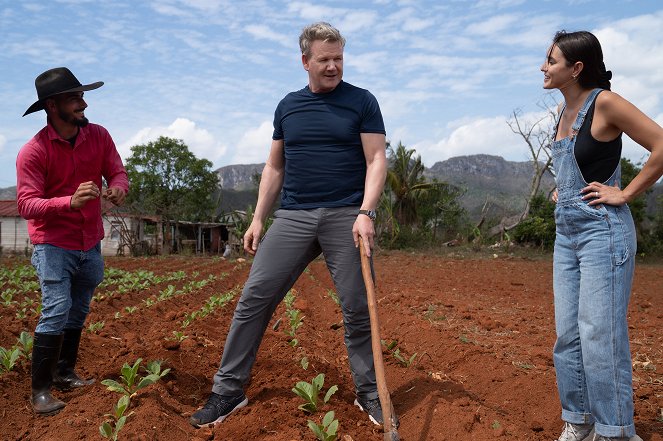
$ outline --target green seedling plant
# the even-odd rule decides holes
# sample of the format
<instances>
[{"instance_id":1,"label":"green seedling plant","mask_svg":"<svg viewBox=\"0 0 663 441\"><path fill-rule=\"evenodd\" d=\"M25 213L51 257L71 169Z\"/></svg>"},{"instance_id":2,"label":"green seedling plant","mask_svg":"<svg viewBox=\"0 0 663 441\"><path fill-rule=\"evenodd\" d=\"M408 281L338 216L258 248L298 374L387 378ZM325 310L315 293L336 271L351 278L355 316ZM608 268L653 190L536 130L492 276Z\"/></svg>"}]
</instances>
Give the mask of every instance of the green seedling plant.
<instances>
[{"instance_id":1,"label":"green seedling plant","mask_svg":"<svg viewBox=\"0 0 663 441\"><path fill-rule=\"evenodd\" d=\"M170 369L161 370L161 361L150 361L144 369L148 374L142 377L138 375L138 371L143 358L138 358L135 363L131 367L126 361L121 370L121 383L111 379L102 380L102 384L106 386L110 390L131 397L135 396L139 390L154 383L169 373Z\"/></svg>"},{"instance_id":2,"label":"green seedling plant","mask_svg":"<svg viewBox=\"0 0 663 441\"><path fill-rule=\"evenodd\" d=\"M337 438L337 434L339 426L339 421L336 419L334 419L335 414L334 411L328 411L324 416L321 425L316 424L314 421L308 420L308 426L315 435L318 440L323 441L335 441Z\"/></svg>"},{"instance_id":3,"label":"green seedling plant","mask_svg":"<svg viewBox=\"0 0 663 441\"><path fill-rule=\"evenodd\" d=\"M41 315L42 308L42 304L40 302L35 308L31 308L30 310L34 315L36 317L40 315Z\"/></svg>"},{"instance_id":4,"label":"green seedling plant","mask_svg":"<svg viewBox=\"0 0 663 441\"><path fill-rule=\"evenodd\" d=\"M318 409L319 399L319 395L324 385L324 374L320 373L309 383L302 381L298 382L292 390L296 395L304 399L307 402L297 407L307 413L315 413ZM323 403L327 403L331 397L338 389L338 385L333 385L328 390L323 399Z\"/></svg>"},{"instance_id":5,"label":"green seedling plant","mask_svg":"<svg viewBox=\"0 0 663 441\"><path fill-rule=\"evenodd\" d=\"M113 441L117 441L120 430L124 427L127 418L133 414L133 412L124 415L130 404L130 397L124 394L113 407L113 412L105 415L108 419L99 427L100 433L103 437Z\"/></svg>"},{"instance_id":6,"label":"green seedling plant","mask_svg":"<svg viewBox=\"0 0 663 441\"><path fill-rule=\"evenodd\" d=\"M27 359L31 359L33 345L34 341L32 335L26 331L22 331L19 336L18 341L18 347L21 351L21 355Z\"/></svg>"},{"instance_id":7,"label":"green seedling plant","mask_svg":"<svg viewBox=\"0 0 663 441\"><path fill-rule=\"evenodd\" d=\"M207 300L205 305L198 310L185 315L185 317L182 323L181 327L184 328L188 327L195 319L202 318L210 314L214 309L223 307L232 300L239 290L239 287L236 287L224 294L213 295Z\"/></svg>"},{"instance_id":8,"label":"green seedling plant","mask_svg":"<svg viewBox=\"0 0 663 441\"><path fill-rule=\"evenodd\" d=\"M398 347L398 343L396 340L392 340L389 344L385 344L385 341L382 341L382 344L386 346L386 348L395 359L404 367L408 367L412 365L417 356L417 353L415 353L411 356L409 358L405 358L401 353Z\"/></svg>"},{"instance_id":9,"label":"green seedling plant","mask_svg":"<svg viewBox=\"0 0 663 441\"><path fill-rule=\"evenodd\" d=\"M12 304L16 303L13 299L14 295L17 293L17 289L8 289L6 290L0 294L0 298L2 298L2 305L6 307L8 307L12 306Z\"/></svg>"},{"instance_id":10,"label":"green seedling plant","mask_svg":"<svg viewBox=\"0 0 663 441\"><path fill-rule=\"evenodd\" d=\"M299 327L303 324L303 320L304 316L302 315L300 310L296 309L288 309L285 314L288 316L290 328L283 331L290 337L289 345L294 347L298 345L298 340L296 337L296 332Z\"/></svg>"},{"instance_id":11,"label":"green seedling plant","mask_svg":"<svg viewBox=\"0 0 663 441\"><path fill-rule=\"evenodd\" d=\"M22 308L26 308L31 307L37 302L35 300L27 296L24 296L24 298L23 302L21 302L19 306Z\"/></svg>"},{"instance_id":12,"label":"green seedling plant","mask_svg":"<svg viewBox=\"0 0 663 441\"><path fill-rule=\"evenodd\" d=\"M328 289L327 293L328 297L329 297L333 300L335 304L340 306L340 300L337 294L337 293L330 289Z\"/></svg>"},{"instance_id":13,"label":"green seedling plant","mask_svg":"<svg viewBox=\"0 0 663 441\"><path fill-rule=\"evenodd\" d=\"M3 372L7 372L11 371L14 367L21 354L21 349L15 346L14 347L7 349L0 347L0 368Z\"/></svg>"},{"instance_id":14,"label":"green seedling plant","mask_svg":"<svg viewBox=\"0 0 663 441\"><path fill-rule=\"evenodd\" d=\"M292 309L295 299L295 295L292 289L290 290L289 290L284 298L284 302L286 306L286 309Z\"/></svg>"},{"instance_id":15,"label":"green seedling plant","mask_svg":"<svg viewBox=\"0 0 663 441\"><path fill-rule=\"evenodd\" d=\"M88 332L91 333L97 334L104 327L105 323L104 321L100 321L98 322L91 323L88 327Z\"/></svg>"},{"instance_id":16,"label":"green seedling plant","mask_svg":"<svg viewBox=\"0 0 663 441\"><path fill-rule=\"evenodd\" d=\"M188 338L188 335L185 335L184 332L180 331L173 331L173 337L169 337L166 339L171 340L178 342L179 343Z\"/></svg>"}]
</instances>

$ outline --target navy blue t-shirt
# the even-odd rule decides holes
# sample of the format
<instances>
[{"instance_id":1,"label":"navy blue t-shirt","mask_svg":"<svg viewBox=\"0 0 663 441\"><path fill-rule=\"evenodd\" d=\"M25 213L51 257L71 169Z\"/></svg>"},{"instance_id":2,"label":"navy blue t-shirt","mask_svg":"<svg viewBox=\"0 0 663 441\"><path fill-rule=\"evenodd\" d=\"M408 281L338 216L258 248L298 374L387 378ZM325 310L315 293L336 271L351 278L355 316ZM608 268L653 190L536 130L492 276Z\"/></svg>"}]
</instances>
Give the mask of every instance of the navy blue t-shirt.
<instances>
[{"instance_id":1,"label":"navy blue t-shirt","mask_svg":"<svg viewBox=\"0 0 663 441\"><path fill-rule=\"evenodd\" d=\"M275 111L273 140L284 140L285 171L281 202L281 209L304 209L338 207L360 205L363 199L366 170L366 163L360 137L361 133L385 133L384 123L377 100L370 92L342 81L332 92L316 94L311 92L308 86L298 91L289 93L281 101Z\"/></svg>"}]
</instances>

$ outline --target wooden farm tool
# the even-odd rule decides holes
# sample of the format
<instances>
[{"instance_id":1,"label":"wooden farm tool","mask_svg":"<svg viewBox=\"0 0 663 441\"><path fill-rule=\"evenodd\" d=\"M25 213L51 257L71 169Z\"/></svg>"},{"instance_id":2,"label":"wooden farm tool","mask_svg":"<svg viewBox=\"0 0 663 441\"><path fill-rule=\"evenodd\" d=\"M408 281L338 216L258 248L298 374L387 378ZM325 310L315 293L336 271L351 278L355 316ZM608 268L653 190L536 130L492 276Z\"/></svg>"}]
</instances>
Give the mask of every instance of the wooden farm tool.
<instances>
[{"instance_id":1,"label":"wooden farm tool","mask_svg":"<svg viewBox=\"0 0 663 441\"><path fill-rule=\"evenodd\" d=\"M369 258L366 253L361 236L359 242L360 246L361 268L367 294L371 331L372 350L375 370L378 393L382 409L383 421L384 441L400 441L395 422L395 414L386 382L381 343L379 322L375 289Z\"/></svg>"}]
</instances>

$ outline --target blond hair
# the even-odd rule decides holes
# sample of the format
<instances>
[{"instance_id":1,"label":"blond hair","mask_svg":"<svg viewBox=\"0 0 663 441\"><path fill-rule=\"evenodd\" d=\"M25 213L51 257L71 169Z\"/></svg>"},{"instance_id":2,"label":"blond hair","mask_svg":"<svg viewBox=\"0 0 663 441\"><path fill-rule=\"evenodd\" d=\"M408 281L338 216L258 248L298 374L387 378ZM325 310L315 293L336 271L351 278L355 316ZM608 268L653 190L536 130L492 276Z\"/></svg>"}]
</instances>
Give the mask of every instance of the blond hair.
<instances>
[{"instance_id":1,"label":"blond hair","mask_svg":"<svg viewBox=\"0 0 663 441\"><path fill-rule=\"evenodd\" d=\"M345 38L340 34L339 30L334 27L330 24L326 22L318 22L304 27L299 38L299 43L302 54L308 57L310 54L311 46L314 41L319 40L326 42L340 42L343 48L345 44Z\"/></svg>"}]
</instances>

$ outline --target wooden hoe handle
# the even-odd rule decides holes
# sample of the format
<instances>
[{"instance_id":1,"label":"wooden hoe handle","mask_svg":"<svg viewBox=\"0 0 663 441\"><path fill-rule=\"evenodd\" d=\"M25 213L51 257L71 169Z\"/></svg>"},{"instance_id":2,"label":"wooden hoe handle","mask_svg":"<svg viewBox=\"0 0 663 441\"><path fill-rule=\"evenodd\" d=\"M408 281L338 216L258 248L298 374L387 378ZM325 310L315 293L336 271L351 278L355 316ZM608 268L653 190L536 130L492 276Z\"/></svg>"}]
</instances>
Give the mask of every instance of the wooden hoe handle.
<instances>
[{"instance_id":1,"label":"wooden hoe handle","mask_svg":"<svg viewBox=\"0 0 663 441\"><path fill-rule=\"evenodd\" d=\"M396 429L393 406L387 386L382 353L379 322L375 290L369 259L365 251L362 238L359 241L360 246L361 264L362 274L366 288L370 320L372 349L378 393L382 409L383 419L384 441L399 441L400 438Z\"/></svg>"}]
</instances>

